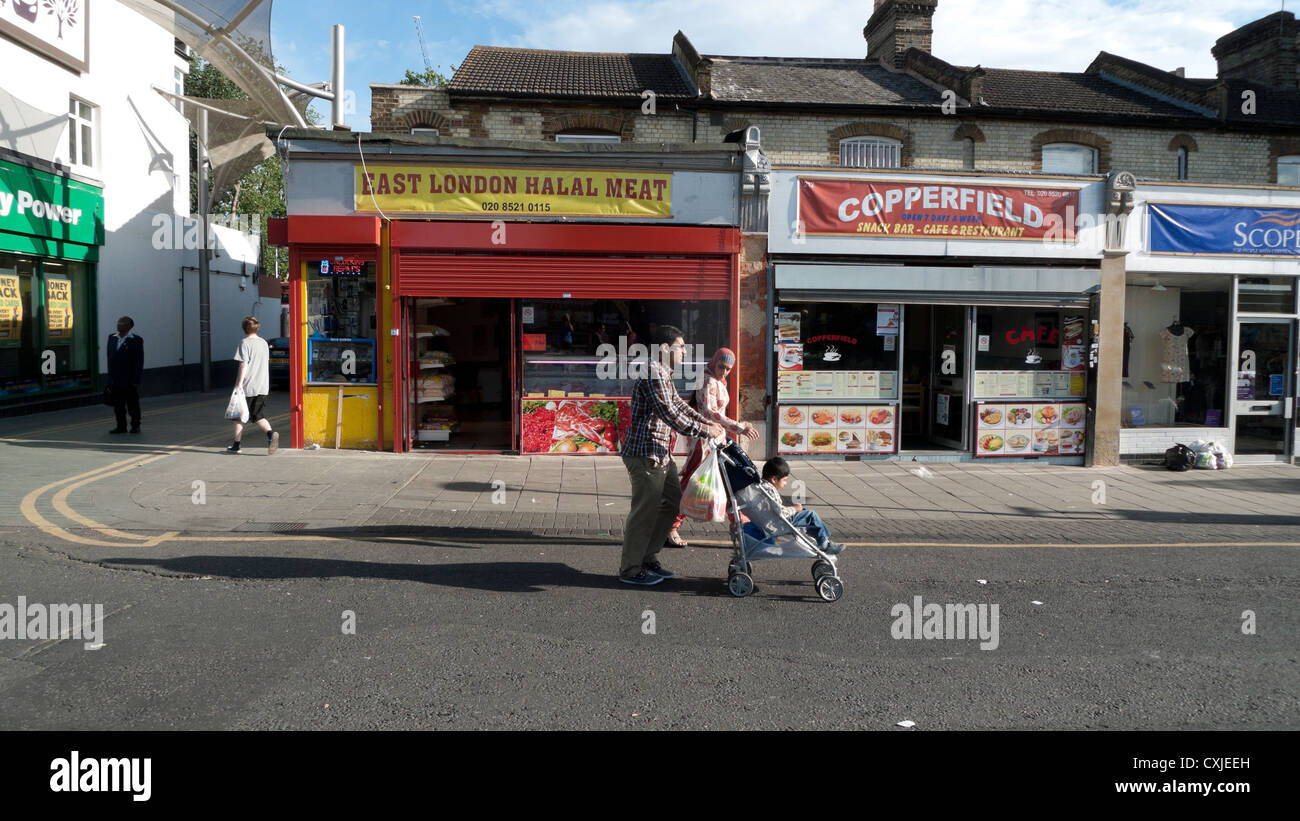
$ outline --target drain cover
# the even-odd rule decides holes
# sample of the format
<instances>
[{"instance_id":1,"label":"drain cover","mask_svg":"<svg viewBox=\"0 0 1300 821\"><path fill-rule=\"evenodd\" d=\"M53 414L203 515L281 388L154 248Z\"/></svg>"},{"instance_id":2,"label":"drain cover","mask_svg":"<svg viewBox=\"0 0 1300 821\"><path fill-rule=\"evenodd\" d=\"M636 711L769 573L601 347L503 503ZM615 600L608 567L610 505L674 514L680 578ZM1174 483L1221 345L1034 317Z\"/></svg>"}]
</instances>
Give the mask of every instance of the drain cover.
<instances>
[{"instance_id":1,"label":"drain cover","mask_svg":"<svg viewBox=\"0 0 1300 821\"><path fill-rule=\"evenodd\" d=\"M234 528L235 531L250 532L289 532L302 530L307 524L303 522L247 522Z\"/></svg>"}]
</instances>

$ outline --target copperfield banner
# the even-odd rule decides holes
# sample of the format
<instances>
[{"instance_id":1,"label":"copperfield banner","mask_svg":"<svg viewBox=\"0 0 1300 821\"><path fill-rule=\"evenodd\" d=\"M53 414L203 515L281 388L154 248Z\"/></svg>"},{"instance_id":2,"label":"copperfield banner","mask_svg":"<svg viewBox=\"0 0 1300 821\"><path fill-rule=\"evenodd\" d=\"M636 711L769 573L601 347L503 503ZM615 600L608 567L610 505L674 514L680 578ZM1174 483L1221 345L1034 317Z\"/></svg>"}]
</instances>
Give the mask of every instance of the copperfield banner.
<instances>
[{"instance_id":1,"label":"copperfield banner","mask_svg":"<svg viewBox=\"0 0 1300 821\"><path fill-rule=\"evenodd\" d=\"M841 236L850 235L898 238L928 238L1069 241L1075 238L1075 224L1079 211L1079 190L976 185L964 185L800 177L798 185L798 221L806 235Z\"/></svg>"},{"instance_id":2,"label":"copperfield banner","mask_svg":"<svg viewBox=\"0 0 1300 821\"><path fill-rule=\"evenodd\" d=\"M534 215L671 218L671 174L580 170L391 165L368 165L355 167L355 210L361 213L487 215Z\"/></svg>"}]
</instances>

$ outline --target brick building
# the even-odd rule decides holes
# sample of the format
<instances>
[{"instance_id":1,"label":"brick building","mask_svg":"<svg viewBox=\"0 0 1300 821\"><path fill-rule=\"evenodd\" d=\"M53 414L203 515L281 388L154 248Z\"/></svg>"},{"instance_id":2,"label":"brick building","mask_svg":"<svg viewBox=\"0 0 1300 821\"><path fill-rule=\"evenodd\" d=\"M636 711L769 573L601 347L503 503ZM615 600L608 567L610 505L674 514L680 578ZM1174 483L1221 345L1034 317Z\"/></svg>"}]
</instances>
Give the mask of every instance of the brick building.
<instances>
[{"instance_id":1,"label":"brick building","mask_svg":"<svg viewBox=\"0 0 1300 821\"><path fill-rule=\"evenodd\" d=\"M1103 179L1178 186L1237 202L1269 186L1300 186L1300 83L1296 59L1300 28L1291 12L1271 14L1218 39L1213 49L1218 76L1198 79L1102 51L1080 72L1052 72L954 65L931 53L932 19L938 0L878 0L863 30L867 54L861 59L701 55L681 31L663 54L570 52L475 46L444 88L372 84L373 132L519 141L665 144L716 143L756 126L763 153L776 169L846 169L849 180L893 173L899 181L954 185L965 181L1062 187L1103 216ZM1013 252L1007 243L892 246L876 244L858 258L881 266L885 247L906 265L945 264L985 271L993 263L1022 274L1068 264L1091 270L1095 285L1074 295L1101 292L1109 263L1111 302L1094 300L1090 314L1104 329L1098 341L1102 363L1120 362L1125 303L1151 286L1124 276L1122 245L1133 243L1141 218L1121 208L1111 216L1135 223L1127 241L1122 231L1087 250L1066 254L1023 243ZM774 256L769 255L769 238L790 227L766 224L763 209L751 208L740 260L740 412L745 419L772 426L777 392L771 349ZM1117 365L1087 397L1101 462L1115 461L1121 448L1119 428L1145 424ZM1214 265L1186 266L1190 294ZM1237 277L1265 271L1253 260L1231 269ZM1296 274L1294 261L1266 265L1267 273ZM1180 386L1168 400L1181 408L1186 399ZM1231 411L1220 408L1219 424L1231 426ZM970 450L974 426L957 439ZM1142 437L1142 449L1155 448L1159 437ZM980 321L972 304L967 329ZM1220 285L1225 299L1235 280ZM766 191L749 204L766 204ZM1201 428L1218 429L1202 417Z\"/></svg>"}]
</instances>

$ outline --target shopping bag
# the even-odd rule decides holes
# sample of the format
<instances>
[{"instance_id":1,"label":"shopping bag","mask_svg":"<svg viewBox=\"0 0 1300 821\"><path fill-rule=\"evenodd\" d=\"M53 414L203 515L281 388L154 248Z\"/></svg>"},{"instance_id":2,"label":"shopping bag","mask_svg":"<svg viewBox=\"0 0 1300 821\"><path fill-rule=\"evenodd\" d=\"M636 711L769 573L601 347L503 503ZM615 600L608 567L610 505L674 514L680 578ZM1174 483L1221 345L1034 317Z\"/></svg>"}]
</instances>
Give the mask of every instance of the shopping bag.
<instances>
[{"instance_id":1,"label":"shopping bag","mask_svg":"<svg viewBox=\"0 0 1300 821\"><path fill-rule=\"evenodd\" d=\"M680 507L680 512L687 517L698 521L709 522L721 522L726 520L726 496L716 451L713 447L705 445L703 460L691 475L684 490Z\"/></svg>"},{"instance_id":2,"label":"shopping bag","mask_svg":"<svg viewBox=\"0 0 1300 821\"><path fill-rule=\"evenodd\" d=\"M249 410L243 389L238 385L232 392L225 414L226 420L237 421L243 423L247 422L249 418Z\"/></svg>"},{"instance_id":3,"label":"shopping bag","mask_svg":"<svg viewBox=\"0 0 1300 821\"><path fill-rule=\"evenodd\" d=\"M112 386L105 386L103 390L102 400L102 404L111 407L116 407L116 392Z\"/></svg>"}]
</instances>

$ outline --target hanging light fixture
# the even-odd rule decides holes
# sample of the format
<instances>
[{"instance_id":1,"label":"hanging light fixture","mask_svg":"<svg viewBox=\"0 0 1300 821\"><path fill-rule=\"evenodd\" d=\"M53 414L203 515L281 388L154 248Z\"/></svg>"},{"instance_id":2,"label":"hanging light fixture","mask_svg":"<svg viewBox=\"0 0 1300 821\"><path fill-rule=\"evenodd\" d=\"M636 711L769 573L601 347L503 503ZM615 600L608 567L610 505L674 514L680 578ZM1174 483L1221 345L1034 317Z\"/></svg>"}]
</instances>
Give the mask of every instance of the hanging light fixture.
<instances>
[{"instance_id":1,"label":"hanging light fixture","mask_svg":"<svg viewBox=\"0 0 1300 821\"><path fill-rule=\"evenodd\" d=\"M1157 277L1155 280L1155 284L1152 288L1153 291L1158 292L1163 292L1167 291L1167 288L1161 284Z\"/></svg>"}]
</instances>

